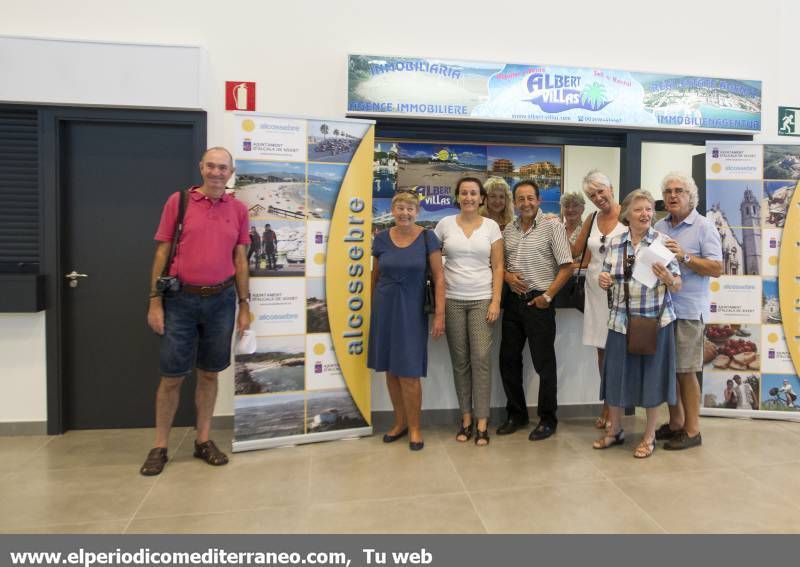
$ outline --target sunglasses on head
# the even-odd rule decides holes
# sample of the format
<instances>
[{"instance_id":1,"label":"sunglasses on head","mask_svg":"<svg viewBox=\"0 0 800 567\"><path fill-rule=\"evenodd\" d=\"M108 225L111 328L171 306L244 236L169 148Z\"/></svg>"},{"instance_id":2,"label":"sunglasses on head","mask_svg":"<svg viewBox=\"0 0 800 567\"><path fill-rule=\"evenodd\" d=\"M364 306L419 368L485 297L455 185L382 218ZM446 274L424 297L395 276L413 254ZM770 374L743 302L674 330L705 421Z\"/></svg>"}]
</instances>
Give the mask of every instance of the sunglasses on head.
<instances>
[{"instance_id":1,"label":"sunglasses on head","mask_svg":"<svg viewBox=\"0 0 800 567\"><path fill-rule=\"evenodd\" d=\"M635 256L631 255L625 257L623 268L623 271L625 279L630 279L632 276L632 272L635 261Z\"/></svg>"}]
</instances>

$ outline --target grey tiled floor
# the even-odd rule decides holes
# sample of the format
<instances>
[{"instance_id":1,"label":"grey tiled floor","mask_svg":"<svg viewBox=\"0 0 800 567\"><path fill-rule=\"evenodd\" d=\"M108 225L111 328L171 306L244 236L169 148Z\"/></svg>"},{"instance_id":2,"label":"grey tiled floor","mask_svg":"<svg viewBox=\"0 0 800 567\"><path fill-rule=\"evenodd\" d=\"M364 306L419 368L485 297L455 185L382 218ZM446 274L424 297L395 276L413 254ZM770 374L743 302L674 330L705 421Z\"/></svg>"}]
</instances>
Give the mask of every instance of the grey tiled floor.
<instances>
[{"instance_id":1,"label":"grey tiled floor","mask_svg":"<svg viewBox=\"0 0 800 567\"><path fill-rule=\"evenodd\" d=\"M681 452L656 451L650 459L636 461L631 454L644 424L640 418L626 418L627 444L602 451L591 450L591 442L598 434L590 420L562 420L556 436L543 442L529 443L526 432L493 439L486 449L455 442L452 427L425 430L426 448L417 454L409 451L405 441L385 446L379 433L369 438L235 454L228 466L212 468L191 456L193 433L188 428L173 431L169 462L162 476L145 479L137 471L152 441L153 430L74 431L58 437L0 437L0 532L91 533L328 533L589 533L800 532L800 423L703 418L703 447ZM230 443L231 431L214 433L221 447Z\"/></svg>"}]
</instances>

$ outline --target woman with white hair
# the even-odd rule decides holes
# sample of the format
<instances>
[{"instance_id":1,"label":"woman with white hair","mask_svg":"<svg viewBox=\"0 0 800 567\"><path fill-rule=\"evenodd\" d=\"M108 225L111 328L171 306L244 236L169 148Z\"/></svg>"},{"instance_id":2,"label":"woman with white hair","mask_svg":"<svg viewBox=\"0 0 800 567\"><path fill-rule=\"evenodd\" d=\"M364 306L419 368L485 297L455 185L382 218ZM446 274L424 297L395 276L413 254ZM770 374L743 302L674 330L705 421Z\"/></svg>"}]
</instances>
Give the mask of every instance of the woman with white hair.
<instances>
[{"instance_id":1,"label":"woman with white hair","mask_svg":"<svg viewBox=\"0 0 800 567\"><path fill-rule=\"evenodd\" d=\"M611 292L611 305L600 392L600 397L609 405L609 423L604 435L593 443L593 449L605 449L624 443L624 433L621 426L623 407L645 407L647 419L644 433L634 452L635 458L648 458L655 449L655 437L659 406L665 403L675 405L677 397L674 321L678 319L670 296L681 289L681 272L677 260L673 258L668 264L654 263L651 268L658 281L651 289L632 277L635 264L640 261L643 251L663 236L651 226L654 213L654 200L648 191L637 189L626 196L621 206L620 219L629 229L610 240L598 282L600 287ZM652 338L648 337L647 330L652 329ZM641 325L634 331L634 324Z\"/></svg>"},{"instance_id":2,"label":"woman with white hair","mask_svg":"<svg viewBox=\"0 0 800 567\"><path fill-rule=\"evenodd\" d=\"M560 200L561 211L569 243L571 247L576 243L582 227L582 216L585 209L585 198L579 193L573 192L569 192L563 194ZM580 256L577 256L574 261L580 261Z\"/></svg>"},{"instance_id":3,"label":"woman with white hair","mask_svg":"<svg viewBox=\"0 0 800 567\"><path fill-rule=\"evenodd\" d=\"M588 172L582 183L583 192L598 209L596 213L585 220L582 228L571 249L573 257L580 258L586 242L588 247L584 264L588 263L585 285L585 300L583 334L583 345L595 347L597 351L598 367L602 377L605 347L608 331L607 325L609 314L607 294L598 284L598 278L610 239L625 232L625 226L619 221L620 205L615 201L612 183L607 175L595 169ZM604 404L602 414L594 423L599 430L605 428L608 423L608 406Z\"/></svg>"}]
</instances>

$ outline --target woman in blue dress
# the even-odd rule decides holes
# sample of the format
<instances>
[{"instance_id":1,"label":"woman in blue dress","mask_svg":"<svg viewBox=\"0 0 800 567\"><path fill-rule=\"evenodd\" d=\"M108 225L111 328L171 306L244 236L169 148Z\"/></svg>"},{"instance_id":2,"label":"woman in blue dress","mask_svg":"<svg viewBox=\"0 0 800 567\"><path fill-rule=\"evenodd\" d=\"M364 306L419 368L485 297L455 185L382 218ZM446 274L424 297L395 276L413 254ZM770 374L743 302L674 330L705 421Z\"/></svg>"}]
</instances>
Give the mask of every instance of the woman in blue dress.
<instances>
[{"instance_id":1,"label":"woman in blue dress","mask_svg":"<svg viewBox=\"0 0 800 567\"><path fill-rule=\"evenodd\" d=\"M395 418L394 426L383 436L384 443L392 443L408 434L410 450L421 450L424 445L420 424L422 391L419 378L427 373L428 316L423 310L427 264L430 264L435 293L435 311L431 335L435 338L444 334L444 281L440 243L433 231L427 230L415 223L419 210L419 201L416 192L400 191L392 199L391 211L395 222L394 226L377 234L373 241L372 308L368 353L368 366L376 371L384 371Z\"/></svg>"}]
</instances>

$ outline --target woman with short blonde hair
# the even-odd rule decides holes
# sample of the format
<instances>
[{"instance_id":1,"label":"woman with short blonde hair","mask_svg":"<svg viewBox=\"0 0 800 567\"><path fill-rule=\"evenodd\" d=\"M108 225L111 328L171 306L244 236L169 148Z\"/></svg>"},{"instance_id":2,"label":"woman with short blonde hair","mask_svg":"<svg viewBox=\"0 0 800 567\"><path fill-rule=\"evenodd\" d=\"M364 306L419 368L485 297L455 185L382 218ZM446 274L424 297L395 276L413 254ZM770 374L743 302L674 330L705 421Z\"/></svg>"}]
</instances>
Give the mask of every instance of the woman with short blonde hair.
<instances>
[{"instance_id":1,"label":"woman with short blonde hair","mask_svg":"<svg viewBox=\"0 0 800 567\"><path fill-rule=\"evenodd\" d=\"M604 350L608 331L607 324L609 313L606 294L598 285L598 279L610 239L624 232L626 227L618 220L620 208L614 197L613 187L608 176L597 169L588 172L582 183L583 192L598 209L597 213L588 217L584 222L582 228L571 249L573 257L580 258L585 245L587 249L584 264L588 267L585 282L585 300L583 334L583 345L596 347L598 364L599 371L602 377L604 362ZM597 428L605 428L608 421L608 407L604 405L601 416L594 422Z\"/></svg>"}]
</instances>

